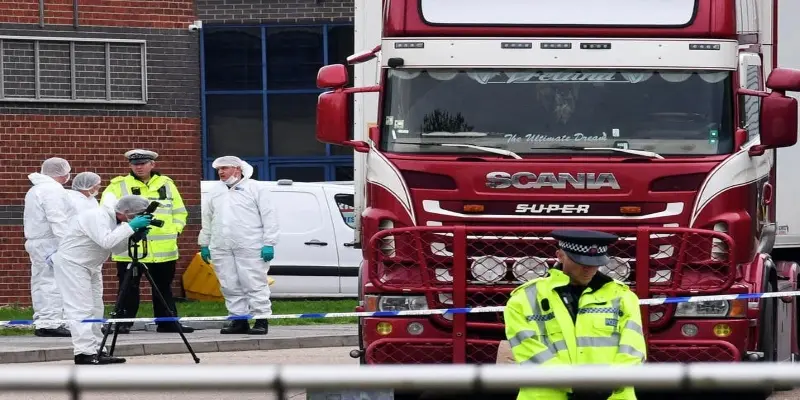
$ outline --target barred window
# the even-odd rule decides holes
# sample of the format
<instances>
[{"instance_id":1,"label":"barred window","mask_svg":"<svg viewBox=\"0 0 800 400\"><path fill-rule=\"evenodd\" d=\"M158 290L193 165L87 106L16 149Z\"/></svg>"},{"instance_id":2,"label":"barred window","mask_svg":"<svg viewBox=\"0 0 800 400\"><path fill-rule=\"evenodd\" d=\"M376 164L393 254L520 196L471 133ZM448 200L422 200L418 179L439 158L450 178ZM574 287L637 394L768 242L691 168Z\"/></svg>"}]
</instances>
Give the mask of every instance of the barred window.
<instances>
[{"instance_id":1,"label":"barred window","mask_svg":"<svg viewBox=\"0 0 800 400\"><path fill-rule=\"evenodd\" d=\"M145 104L147 100L146 53L146 43L142 40L63 38L54 38L11 36L0 36L0 102L44 102Z\"/></svg>"}]
</instances>

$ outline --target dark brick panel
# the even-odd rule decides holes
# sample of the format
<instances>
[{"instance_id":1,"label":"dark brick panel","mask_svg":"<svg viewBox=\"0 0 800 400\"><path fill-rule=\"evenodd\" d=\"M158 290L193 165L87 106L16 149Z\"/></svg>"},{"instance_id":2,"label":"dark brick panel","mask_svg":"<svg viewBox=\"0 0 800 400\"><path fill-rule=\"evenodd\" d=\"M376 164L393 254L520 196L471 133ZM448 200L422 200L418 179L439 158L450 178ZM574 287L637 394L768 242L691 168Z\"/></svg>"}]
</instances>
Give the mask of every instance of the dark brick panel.
<instances>
[{"instance_id":1,"label":"dark brick panel","mask_svg":"<svg viewBox=\"0 0 800 400\"><path fill-rule=\"evenodd\" d=\"M198 18L207 24L219 24L223 23L246 24L272 23L279 22L291 23L296 22L336 22L353 21L354 15L353 0L211 0L196 0Z\"/></svg>"},{"instance_id":2,"label":"dark brick panel","mask_svg":"<svg viewBox=\"0 0 800 400\"><path fill-rule=\"evenodd\" d=\"M0 35L15 36L106 38L146 40L148 105L0 102L0 114L89 115L116 116L149 116L187 118L196 118L200 116L199 43L198 35L187 30L162 29L82 28L78 31L63 27L48 27L44 29L32 29L27 25L0 25ZM33 45L26 41L5 41L4 46L4 58L5 92L7 96L14 95L33 97L34 83L33 67L34 55ZM140 62L139 45L113 44L111 48L111 90L114 99L141 99ZM69 47L67 42L41 42L40 52L42 96L70 98ZM76 47L76 81L79 99L105 97L105 46L92 43L78 43Z\"/></svg>"}]
</instances>

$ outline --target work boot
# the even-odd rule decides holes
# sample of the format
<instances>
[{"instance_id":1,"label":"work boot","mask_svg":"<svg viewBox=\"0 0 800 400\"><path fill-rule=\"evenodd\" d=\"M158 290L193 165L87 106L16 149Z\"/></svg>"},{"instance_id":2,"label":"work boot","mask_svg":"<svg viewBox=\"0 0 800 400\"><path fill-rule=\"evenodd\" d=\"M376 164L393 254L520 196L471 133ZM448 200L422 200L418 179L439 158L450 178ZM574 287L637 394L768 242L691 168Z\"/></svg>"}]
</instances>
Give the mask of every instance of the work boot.
<instances>
[{"instance_id":1,"label":"work boot","mask_svg":"<svg viewBox=\"0 0 800 400\"><path fill-rule=\"evenodd\" d=\"M228 323L221 329L220 334L244 334L248 333L249 329L249 324L247 320L235 320Z\"/></svg>"},{"instance_id":2,"label":"work boot","mask_svg":"<svg viewBox=\"0 0 800 400\"><path fill-rule=\"evenodd\" d=\"M248 330L248 334L255 335L266 335L268 332L268 319L260 319L256 320L252 328Z\"/></svg>"},{"instance_id":3,"label":"work boot","mask_svg":"<svg viewBox=\"0 0 800 400\"><path fill-rule=\"evenodd\" d=\"M92 355L86 354L80 354L74 356L74 363L77 365L102 365L120 363L124 363L126 359L117 357L105 357L101 355L93 354Z\"/></svg>"},{"instance_id":4,"label":"work boot","mask_svg":"<svg viewBox=\"0 0 800 400\"><path fill-rule=\"evenodd\" d=\"M99 353L98 358L99 359L104 362L108 364L118 364L125 363L127 359L120 357L111 356L104 350Z\"/></svg>"},{"instance_id":5,"label":"work boot","mask_svg":"<svg viewBox=\"0 0 800 400\"><path fill-rule=\"evenodd\" d=\"M159 333L177 333L179 332L177 323L164 323L158 325L156 331ZM181 331L184 333L190 333L194 332L194 328L188 326L180 325Z\"/></svg>"},{"instance_id":6,"label":"work boot","mask_svg":"<svg viewBox=\"0 0 800 400\"><path fill-rule=\"evenodd\" d=\"M42 328L35 329L35 335L39 337L71 337L71 332L63 326L54 329L50 329Z\"/></svg>"}]
</instances>

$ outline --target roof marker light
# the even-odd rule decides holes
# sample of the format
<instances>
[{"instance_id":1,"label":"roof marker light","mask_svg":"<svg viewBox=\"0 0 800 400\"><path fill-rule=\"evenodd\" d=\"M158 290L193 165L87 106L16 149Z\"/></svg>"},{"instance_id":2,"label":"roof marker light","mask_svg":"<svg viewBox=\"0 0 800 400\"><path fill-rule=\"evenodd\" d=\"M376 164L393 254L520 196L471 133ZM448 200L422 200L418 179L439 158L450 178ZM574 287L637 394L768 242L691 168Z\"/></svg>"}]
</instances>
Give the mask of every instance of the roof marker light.
<instances>
[{"instance_id":1,"label":"roof marker light","mask_svg":"<svg viewBox=\"0 0 800 400\"><path fill-rule=\"evenodd\" d=\"M501 48L506 49L532 49L532 43L530 42L501 42Z\"/></svg>"},{"instance_id":2,"label":"roof marker light","mask_svg":"<svg viewBox=\"0 0 800 400\"><path fill-rule=\"evenodd\" d=\"M581 49L611 49L611 43L581 43L580 46Z\"/></svg>"},{"instance_id":3,"label":"roof marker light","mask_svg":"<svg viewBox=\"0 0 800 400\"><path fill-rule=\"evenodd\" d=\"M720 50L721 48L720 44L712 44L694 43L690 43L689 45L689 49L692 50Z\"/></svg>"},{"instance_id":4,"label":"roof marker light","mask_svg":"<svg viewBox=\"0 0 800 400\"><path fill-rule=\"evenodd\" d=\"M572 44L567 42L551 42L547 43L540 43L540 48L543 49L570 49L572 48Z\"/></svg>"},{"instance_id":5,"label":"roof marker light","mask_svg":"<svg viewBox=\"0 0 800 400\"><path fill-rule=\"evenodd\" d=\"M397 49L406 48L406 49L411 48L424 48L424 42L396 42L393 46Z\"/></svg>"}]
</instances>

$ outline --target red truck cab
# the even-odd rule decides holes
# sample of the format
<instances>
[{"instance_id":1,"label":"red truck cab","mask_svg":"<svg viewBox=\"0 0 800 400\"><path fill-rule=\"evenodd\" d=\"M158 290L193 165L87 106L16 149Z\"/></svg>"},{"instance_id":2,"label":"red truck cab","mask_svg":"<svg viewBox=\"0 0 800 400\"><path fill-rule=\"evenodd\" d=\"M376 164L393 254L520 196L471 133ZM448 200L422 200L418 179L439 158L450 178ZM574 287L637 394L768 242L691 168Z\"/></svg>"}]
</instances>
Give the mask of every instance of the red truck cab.
<instances>
[{"instance_id":1,"label":"red truck cab","mask_svg":"<svg viewBox=\"0 0 800 400\"><path fill-rule=\"evenodd\" d=\"M504 306L511 290L553 268L556 246L548 231L565 227L604 230L621 236L603 273L630 285L641 299L718 294L774 292L795 289L799 269L793 260L774 261L770 255L774 243L775 149L793 146L797 139L797 101L785 92L800 90L800 71L775 67L774 0L583 1L437 0L385 0L381 9L380 45L350 58L352 65L375 60L375 68L360 73L377 77L374 85L348 89L348 67L334 64L319 70L318 87L330 89L318 98L317 137L321 142L352 147L359 155L355 174L363 176L358 242L364 253L361 277L363 311L385 311ZM650 362L787 360L797 353L797 310L794 298L672 303L642 307ZM499 341L505 340L502 312L363 318L360 323L362 363L372 364L459 363L494 363ZM377 92L376 108L356 104L356 120L373 122L368 129L351 129L352 97Z\"/></svg>"}]
</instances>

